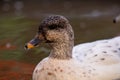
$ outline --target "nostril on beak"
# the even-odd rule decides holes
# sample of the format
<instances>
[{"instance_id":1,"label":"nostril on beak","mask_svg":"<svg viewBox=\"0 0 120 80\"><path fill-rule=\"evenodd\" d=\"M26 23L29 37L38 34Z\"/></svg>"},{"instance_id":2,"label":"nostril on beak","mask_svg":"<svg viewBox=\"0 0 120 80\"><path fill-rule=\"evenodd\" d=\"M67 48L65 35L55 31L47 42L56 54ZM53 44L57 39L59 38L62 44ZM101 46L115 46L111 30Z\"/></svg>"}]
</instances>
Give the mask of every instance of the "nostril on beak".
<instances>
[{"instance_id":1,"label":"nostril on beak","mask_svg":"<svg viewBox=\"0 0 120 80\"><path fill-rule=\"evenodd\" d=\"M27 50L28 48L27 44L25 44L24 49Z\"/></svg>"}]
</instances>

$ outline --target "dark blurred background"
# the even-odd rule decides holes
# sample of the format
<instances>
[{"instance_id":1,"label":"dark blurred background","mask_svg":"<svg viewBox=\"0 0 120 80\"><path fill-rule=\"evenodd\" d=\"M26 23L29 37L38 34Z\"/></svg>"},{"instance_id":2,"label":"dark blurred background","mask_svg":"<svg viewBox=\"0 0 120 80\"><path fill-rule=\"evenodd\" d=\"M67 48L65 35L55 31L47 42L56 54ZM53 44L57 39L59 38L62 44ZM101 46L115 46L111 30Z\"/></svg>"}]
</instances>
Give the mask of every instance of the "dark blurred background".
<instances>
[{"instance_id":1,"label":"dark blurred background","mask_svg":"<svg viewBox=\"0 0 120 80\"><path fill-rule=\"evenodd\" d=\"M31 80L31 78L32 72L35 66L40 60L49 55L50 49L48 45L47 44L43 44L43 45L37 48L27 51L24 50L24 44L33 38L35 34L42 19L49 15L53 15L55 14L62 15L69 19L70 22L74 30L75 34L75 45L86 42L90 42L92 41L110 38L120 35L120 23L114 24L112 20L118 15L120 14L120 1L118 0L0 0L0 80Z\"/></svg>"}]
</instances>

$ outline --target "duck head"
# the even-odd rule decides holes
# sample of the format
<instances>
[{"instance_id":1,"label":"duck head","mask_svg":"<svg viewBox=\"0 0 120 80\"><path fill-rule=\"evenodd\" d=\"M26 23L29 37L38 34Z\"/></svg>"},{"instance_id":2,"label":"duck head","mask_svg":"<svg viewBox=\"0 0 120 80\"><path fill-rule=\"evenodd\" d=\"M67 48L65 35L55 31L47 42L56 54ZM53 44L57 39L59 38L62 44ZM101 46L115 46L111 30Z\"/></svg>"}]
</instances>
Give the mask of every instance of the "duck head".
<instances>
[{"instance_id":1,"label":"duck head","mask_svg":"<svg viewBox=\"0 0 120 80\"><path fill-rule=\"evenodd\" d=\"M74 44L74 35L71 25L70 25L68 20L63 16L59 15L53 15L46 17L41 23L39 27L38 31L35 37L25 45L25 49L28 49L26 50L33 48L43 42L48 43L51 45L52 45L52 47L56 45L56 44L59 45L63 44L63 43L67 45L67 44L71 46L72 45Z\"/></svg>"},{"instance_id":2,"label":"duck head","mask_svg":"<svg viewBox=\"0 0 120 80\"><path fill-rule=\"evenodd\" d=\"M120 22L120 15L119 15L113 19L113 23L115 23Z\"/></svg>"}]
</instances>

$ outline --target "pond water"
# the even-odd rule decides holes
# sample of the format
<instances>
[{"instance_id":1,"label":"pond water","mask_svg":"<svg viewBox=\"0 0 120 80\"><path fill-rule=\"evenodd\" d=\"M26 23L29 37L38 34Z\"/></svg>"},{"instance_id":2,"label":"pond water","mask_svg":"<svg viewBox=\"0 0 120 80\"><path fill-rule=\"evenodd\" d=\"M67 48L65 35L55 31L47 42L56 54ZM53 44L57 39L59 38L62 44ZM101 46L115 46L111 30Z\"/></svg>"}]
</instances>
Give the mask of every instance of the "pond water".
<instances>
[{"instance_id":1,"label":"pond water","mask_svg":"<svg viewBox=\"0 0 120 80\"><path fill-rule=\"evenodd\" d=\"M46 44L42 44L41 46L31 50L27 51L24 50L24 44L33 38L42 19L49 15L57 14L62 15L68 18L74 30L75 36L75 45L82 43L95 41L96 40L106 39L114 37L120 35L120 23L114 24L112 20L115 17L120 13L120 7L119 2L111 1L90 1L83 1L85 0L77 1L60 1L54 0L50 2L49 0L42 0L40 1L36 0L32 1L34 0L26 1L28 0L22 1L18 1L2 0L0 4L0 32L0 80L27 80L31 80L31 78L32 72L36 64L45 57L49 55L50 49L48 45ZM19 79L17 78L15 77L19 77ZM8 77L5 76L7 75Z\"/></svg>"}]
</instances>

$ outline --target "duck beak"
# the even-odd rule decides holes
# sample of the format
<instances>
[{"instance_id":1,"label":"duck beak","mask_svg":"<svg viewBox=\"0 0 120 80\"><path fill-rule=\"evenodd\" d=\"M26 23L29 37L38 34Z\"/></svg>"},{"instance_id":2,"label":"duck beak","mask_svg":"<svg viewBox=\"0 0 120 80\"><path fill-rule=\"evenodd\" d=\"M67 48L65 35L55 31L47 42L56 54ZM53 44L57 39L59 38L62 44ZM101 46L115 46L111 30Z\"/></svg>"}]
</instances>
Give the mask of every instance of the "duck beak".
<instances>
[{"instance_id":1,"label":"duck beak","mask_svg":"<svg viewBox=\"0 0 120 80\"><path fill-rule=\"evenodd\" d=\"M28 50L32 48L33 48L38 45L41 41L39 38L35 38L33 39L25 45L25 49Z\"/></svg>"}]
</instances>

